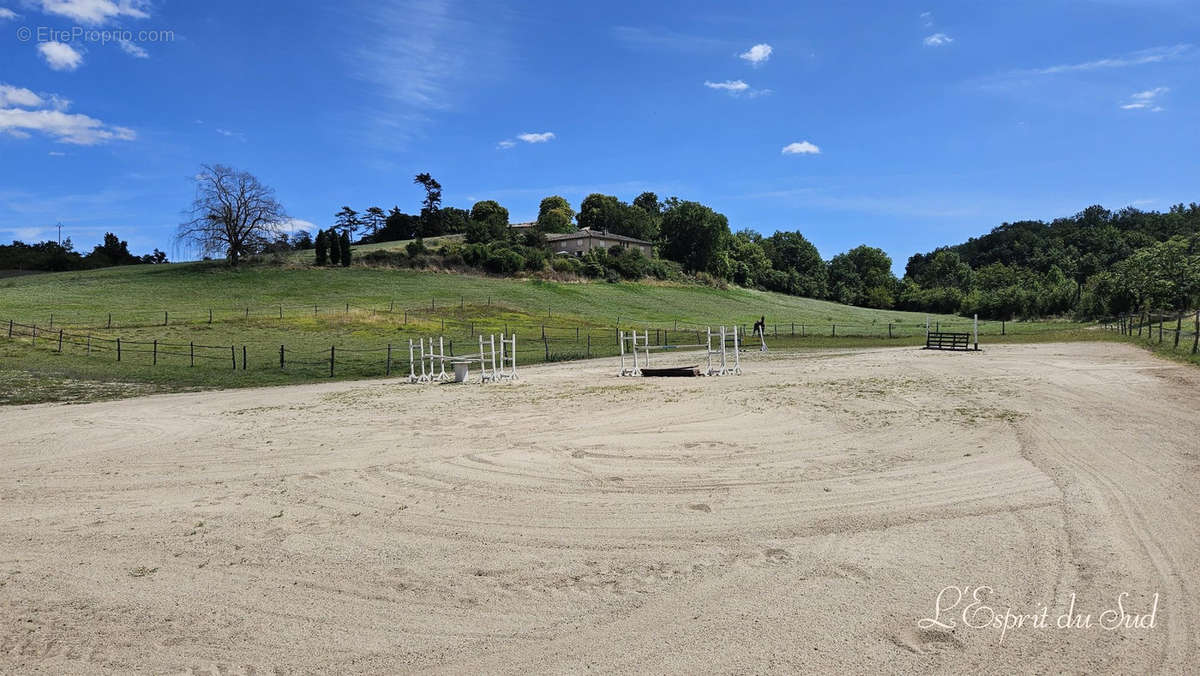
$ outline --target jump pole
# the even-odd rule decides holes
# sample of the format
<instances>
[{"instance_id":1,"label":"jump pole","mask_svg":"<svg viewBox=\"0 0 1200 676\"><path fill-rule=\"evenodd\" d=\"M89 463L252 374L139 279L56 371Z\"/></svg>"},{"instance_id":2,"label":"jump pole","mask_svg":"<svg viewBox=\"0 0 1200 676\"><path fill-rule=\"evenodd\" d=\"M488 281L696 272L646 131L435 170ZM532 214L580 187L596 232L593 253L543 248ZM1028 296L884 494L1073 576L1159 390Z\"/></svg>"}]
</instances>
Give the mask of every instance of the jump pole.
<instances>
[{"instance_id":1,"label":"jump pole","mask_svg":"<svg viewBox=\"0 0 1200 676\"><path fill-rule=\"evenodd\" d=\"M494 374L490 373L487 368L483 339L481 333L478 337L479 345L479 350L480 370L481 376L480 383L482 384L494 380Z\"/></svg>"},{"instance_id":2,"label":"jump pole","mask_svg":"<svg viewBox=\"0 0 1200 676\"><path fill-rule=\"evenodd\" d=\"M973 324L974 332L974 348L977 352L979 350L978 331L978 315L974 314Z\"/></svg>"}]
</instances>

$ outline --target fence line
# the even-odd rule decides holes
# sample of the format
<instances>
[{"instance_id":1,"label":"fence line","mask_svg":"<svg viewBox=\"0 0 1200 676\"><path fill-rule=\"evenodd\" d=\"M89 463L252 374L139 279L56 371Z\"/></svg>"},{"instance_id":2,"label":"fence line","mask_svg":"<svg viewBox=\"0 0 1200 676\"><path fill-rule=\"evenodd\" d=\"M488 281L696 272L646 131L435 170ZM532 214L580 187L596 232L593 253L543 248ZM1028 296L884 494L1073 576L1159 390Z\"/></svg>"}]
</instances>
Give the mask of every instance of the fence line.
<instances>
[{"instance_id":1,"label":"fence line","mask_svg":"<svg viewBox=\"0 0 1200 676\"><path fill-rule=\"evenodd\" d=\"M1148 310L1134 314L1124 314L1102 320L1101 325L1103 329L1129 337L1141 339L1161 345L1164 343L1165 336L1169 336L1172 350L1177 351L1182 343L1187 350L1187 336L1191 337L1190 353L1194 355L1200 353L1200 309L1188 312ZM1188 324L1191 324L1192 331L1187 331Z\"/></svg>"},{"instance_id":2,"label":"fence line","mask_svg":"<svg viewBox=\"0 0 1200 676\"><path fill-rule=\"evenodd\" d=\"M289 348L284 344L267 348L260 344L237 343L222 345L141 337L135 339L64 329L60 318L57 329L8 320L0 328L10 340L28 339L33 348L43 348L60 353L66 352L125 363L133 360L141 365L208 366L232 371L317 369L332 376L347 369L357 374L390 374L396 369L410 370L411 364L407 356L396 358L393 353L406 338L428 335L431 331L398 332L395 342L369 347L354 347L334 344L327 350ZM619 351L619 328L554 327L544 323L537 327L538 333L522 343L517 353L527 361L562 361L614 355ZM864 337L899 339L917 337L924 333L924 325L906 326L893 322L867 333L853 331L856 325L792 323L768 325L763 340L776 343L790 337L811 338L828 336L840 339ZM669 327L639 327L659 346L704 344L705 333L692 324L672 321ZM480 327L471 322L467 332L468 352ZM455 336L449 336L448 356L455 355ZM509 333L509 324L504 324L504 332ZM943 325L931 323L930 329Z\"/></svg>"},{"instance_id":3,"label":"fence line","mask_svg":"<svg viewBox=\"0 0 1200 676\"><path fill-rule=\"evenodd\" d=\"M143 310L69 314L61 312L49 313L46 328L53 330L57 327L94 330L132 329L159 326L210 324L238 320L283 320L317 316L347 317L353 314L392 317L405 326L414 323L435 324L442 330L457 328L470 335L508 327L504 321L480 317L447 316L438 312L456 311L464 314L469 310L463 295L451 302L431 297L429 305L413 308L397 307L394 300L379 306L346 302L335 304L278 304L255 306L249 305L223 308ZM673 319L660 322L629 320L615 314L611 324L569 320L554 315L553 307L548 307L545 318L529 315L511 323L521 326L533 326L540 331L567 330L571 331L631 328L678 331L703 329L707 326L728 322L728 317L696 322ZM823 322L785 318L768 324L767 335L805 337L812 335L870 331L898 331L910 326L924 329L924 321ZM932 330L970 325L972 320L964 318L952 320L932 320ZM978 324L984 333L998 329L999 335L1006 335L1009 321L984 321ZM471 310L503 306L489 297L483 302L472 302Z\"/></svg>"}]
</instances>

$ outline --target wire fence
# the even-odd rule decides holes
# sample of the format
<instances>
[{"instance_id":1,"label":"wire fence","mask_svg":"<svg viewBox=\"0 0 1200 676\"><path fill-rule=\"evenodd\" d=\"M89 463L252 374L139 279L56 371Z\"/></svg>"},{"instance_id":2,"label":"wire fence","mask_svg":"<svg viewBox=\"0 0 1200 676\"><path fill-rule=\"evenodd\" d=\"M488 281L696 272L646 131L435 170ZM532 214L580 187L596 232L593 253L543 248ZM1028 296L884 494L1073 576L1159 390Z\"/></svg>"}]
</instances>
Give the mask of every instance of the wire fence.
<instances>
[{"instance_id":1,"label":"wire fence","mask_svg":"<svg viewBox=\"0 0 1200 676\"><path fill-rule=\"evenodd\" d=\"M708 326L729 325L728 320L706 324L683 320L641 322L615 317L611 326L555 315L549 307L545 317L522 316L493 303L489 296L484 303L468 304L462 296L452 303L434 298L422 308L399 308L393 301L381 306L344 304L331 308L327 305L282 305L184 311L136 311L49 315L45 324L8 319L0 330L8 340L27 341L32 348L86 356L129 365L220 369L232 372L273 370L329 376L409 374L414 364L408 349L411 340L432 335L447 337L447 357L479 352L478 338L491 334L520 335L517 353L523 363L564 361L618 355L620 332L635 329L646 334L652 346L689 346L706 344ZM761 339L745 324L738 325L748 350L760 341L770 346L802 345L815 339L832 340L861 338L899 340L924 337L927 331L972 331L975 323L969 319L911 319L865 322L773 321L764 326ZM295 318L340 316L350 323L385 316L387 339L374 343L350 340L317 347L315 337L299 338L292 345L269 342L262 329L294 330ZM245 329L227 345L215 345L208 325L240 325ZM978 322L980 335L1008 335L1011 323L1003 321ZM1022 334L1057 329L1052 325L1019 323ZM148 337L158 330L175 336ZM203 343L186 339L201 332ZM489 316L490 307L501 316ZM122 336L120 330L135 334Z\"/></svg>"},{"instance_id":2,"label":"wire fence","mask_svg":"<svg viewBox=\"0 0 1200 676\"><path fill-rule=\"evenodd\" d=\"M1106 330L1120 333L1125 336L1137 338L1158 345L1170 344L1173 350L1178 351L1182 345L1187 350L1190 341L1190 354L1200 354L1200 309L1193 312L1165 311L1146 311L1135 314L1125 314L1103 320L1100 325Z\"/></svg>"},{"instance_id":3,"label":"wire fence","mask_svg":"<svg viewBox=\"0 0 1200 676\"><path fill-rule=\"evenodd\" d=\"M531 327L540 332L633 328L666 331L701 330L708 326L729 325L729 316L697 320L675 320L648 322L615 315L609 320L600 321L573 319L547 306L545 317L513 311L489 297L469 303L464 295L453 299L431 298L428 305L400 307L395 302L284 304L150 310L86 311L50 312L33 321L49 331L57 329L104 331L187 325L210 325L241 321L265 322L317 318L363 319L367 317L387 319L402 326L419 325L425 328L436 326L440 331L473 335L477 333L504 332L511 326ZM776 318L765 327L767 336L901 336L924 332L926 319L906 319L838 322L803 319ZM973 320L965 318L951 320L929 319L929 328L936 331L971 326ZM980 334L1006 335L1011 321L979 321ZM491 313L526 316L506 321L489 317ZM745 330L750 324L740 324Z\"/></svg>"}]
</instances>

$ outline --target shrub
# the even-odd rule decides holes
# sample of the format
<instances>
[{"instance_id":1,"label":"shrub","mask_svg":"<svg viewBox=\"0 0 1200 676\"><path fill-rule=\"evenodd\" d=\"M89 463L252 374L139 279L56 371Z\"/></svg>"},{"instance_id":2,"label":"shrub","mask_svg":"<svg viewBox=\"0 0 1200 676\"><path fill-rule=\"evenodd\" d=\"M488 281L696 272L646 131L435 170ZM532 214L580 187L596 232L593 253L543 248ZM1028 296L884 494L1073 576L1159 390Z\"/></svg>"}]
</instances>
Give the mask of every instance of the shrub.
<instances>
[{"instance_id":1,"label":"shrub","mask_svg":"<svg viewBox=\"0 0 1200 676\"><path fill-rule=\"evenodd\" d=\"M577 274L581 274L583 265L578 259L566 256L554 256L551 260L551 266L554 271L559 272Z\"/></svg>"},{"instance_id":2,"label":"shrub","mask_svg":"<svg viewBox=\"0 0 1200 676\"><path fill-rule=\"evenodd\" d=\"M525 260L525 269L535 272L543 270L546 266L547 260L547 255L543 249L535 247L527 247L521 252Z\"/></svg>"},{"instance_id":3,"label":"shrub","mask_svg":"<svg viewBox=\"0 0 1200 676\"><path fill-rule=\"evenodd\" d=\"M525 264L525 259L519 254L507 248L501 248L490 251L484 263L485 269L492 273L501 274L512 274L522 269Z\"/></svg>"},{"instance_id":4,"label":"shrub","mask_svg":"<svg viewBox=\"0 0 1200 676\"><path fill-rule=\"evenodd\" d=\"M427 252L423 239L418 238L406 244L405 249L410 257L415 257Z\"/></svg>"}]
</instances>

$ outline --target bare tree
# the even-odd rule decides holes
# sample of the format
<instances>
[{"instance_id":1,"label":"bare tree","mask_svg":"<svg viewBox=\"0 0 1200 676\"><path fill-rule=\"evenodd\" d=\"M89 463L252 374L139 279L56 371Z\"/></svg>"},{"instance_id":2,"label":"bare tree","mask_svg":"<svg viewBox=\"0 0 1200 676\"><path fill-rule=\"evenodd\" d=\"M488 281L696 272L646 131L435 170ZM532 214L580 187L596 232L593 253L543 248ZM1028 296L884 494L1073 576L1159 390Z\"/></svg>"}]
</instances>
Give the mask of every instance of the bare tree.
<instances>
[{"instance_id":1,"label":"bare tree","mask_svg":"<svg viewBox=\"0 0 1200 676\"><path fill-rule=\"evenodd\" d=\"M282 206L275 198L274 190L264 185L249 173L218 164L203 165L200 173L195 177L196 195L191 207L188 220L178 227L177 238L195 245L205 254L223 253L231 264L236 266L242 256L250 252L252 247L279 233L288 218Z\"/></svg>"}]
</instances>

